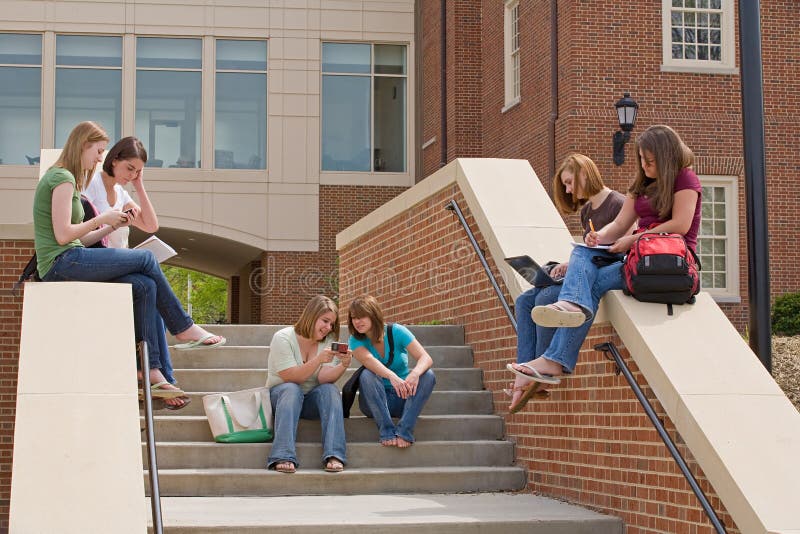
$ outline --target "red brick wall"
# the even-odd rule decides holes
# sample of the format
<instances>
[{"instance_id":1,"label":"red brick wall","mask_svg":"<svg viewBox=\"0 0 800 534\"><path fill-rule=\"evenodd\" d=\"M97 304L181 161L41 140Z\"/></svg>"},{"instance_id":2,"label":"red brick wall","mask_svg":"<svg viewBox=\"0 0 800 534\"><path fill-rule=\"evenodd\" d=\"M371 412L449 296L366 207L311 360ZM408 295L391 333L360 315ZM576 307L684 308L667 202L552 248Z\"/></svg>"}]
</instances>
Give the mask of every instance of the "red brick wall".
<instances>
[{"instance_id":1,"label":"red brick wall","mask_svg":"<svg viewBox=\"0 0 800 534\"><path fill-rule=\"evenodd\" d=\"M660 406L608 323L594 327L584 344L576 373L553 391L550 400L534 400L521 413L507 417L506 435L517 443L517 460L529 470L528 489L623 517L629 534L652 531L710 533L714 531L623 377L614 375L612 364L591 347L600 342L612 341L620 348L642 387L730 532L736 532L734 525ZM457 201L483 249L488 249L460 192L452 185L340 249L340 319L345 316L346 305L358 294L366 291L378 297L388 318L405 324L436 320L465 326L467 343L473 346L476 367L483 369L485 386L495 393L496 411L505 412L508 401L500 391L513 379L504 366L515 359L515 335L457 218L442 207L452 198ZM489 264L504 287L491 258ZM507 302L512 300L504 289Z\"/></svg>"},{"instance_id":2,"label":"red brick wall","mask_svg":"<svg viewBox=\"0 0 800 534\"><path fill-rule=\"evenodd\" d=\"M0 310L0 532L7 532L8 522L14 427L22 309L22 290L17 297L9 292L33 253L33 241L0 240Z\"/></svg>"},{"instance_id":3,"label":"red brick wall","mask_svg":"<svg viewBox=\"0 0 800 534\"><path fill-rule=\"evenodd\" d=\"M259 276L251 279L251 283L260 299L254 299L260 302L261 322L265 324L293 324L300 315L306 303L311 296L322 293L336 299L338 282L337 255L335 247L336 234L404 191L405 187L364 186L320 186L319 200L320 204L319 252L267 252L263 254Z\"/></svg>"},{"instance_id":4,"label":"red brick wall","mask_svg":"<svg viewBox=\"0 0 800 534\"><path fill-rule=\"evenodd\" d=\"M739 74L698 74L661 71L661 4L657 2L622 3L557 0L558 30L558 108L555 116L551 100L551 0L532 0L520 3L521 71L521 102L504 113L503 2L485 0L481 2L479 23L475 17L476 5L466 6L464 2L448 2L447 25L448 161L463 156L527 158L549 192L552 168L574 150L590 156L598 165L608 186L626 191L635 171L635 144L626 146L626 163L618 168L612 161L612 135L618 128L614 104L627 90L640 105L635 135L654 123L669 124L679 132L698 157L697 172L709 175L732 169L739 180L740 303L721 305L732 322L743 331L748 320L747 261L740 86ZM800 109L800 85L794 60L800 53L800 36L784 23L800 18L800 3L786 0L763 0L762 16L768 203L771 261L771 291L774 296L800 288L800 274L794 267L800 253L792 244L796 208L792 200L800 196L800 182L791 178L798 166L793 150L800 145L800 130L794 117ZM438 140L422 151L422 177L430 174L441 166L440 75L440 2L421 2L422 94L422 144L436 136ZM576 234L579 230L578 217L569 217L566 222ZM551 138L549 124L554 121L555 144ZM476 38L476 23L481 30Z\"/></svg>"}]
</instances>

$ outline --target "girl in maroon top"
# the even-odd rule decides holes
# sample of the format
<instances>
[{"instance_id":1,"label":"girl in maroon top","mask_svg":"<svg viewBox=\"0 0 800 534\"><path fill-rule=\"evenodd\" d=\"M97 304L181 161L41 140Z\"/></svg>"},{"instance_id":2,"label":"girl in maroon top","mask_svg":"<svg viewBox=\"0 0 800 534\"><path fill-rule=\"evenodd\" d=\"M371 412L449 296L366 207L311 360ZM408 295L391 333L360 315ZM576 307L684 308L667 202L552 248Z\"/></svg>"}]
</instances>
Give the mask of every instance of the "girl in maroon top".
<instances>
[{"instance_id":1,"label":"girl in maroon top","mask_svg":"<svg viewBox=\"0 0 800 534\"><path fill-rule=\"evenodd\" d=\"M603 251L591 248L599 244L611 244L609 252L620 254L628 253L638 235L626 235L633 223L638 220L639 231L658 233L678 233L685 237L688 245L695 250L701 214L701 186L698 178L692 169L693 154L673 129L663 125L655 125L644 131L637 139L639 166L637 176L619 213L613 221L598 231L586 234L585 243L590 247L577 247L573 250L559 300L553 304L534 307L532 315L538 326L559 327L550 344L541 357L525 364L507 364L509 370L532 381L554 384L560 383L559 375L572 372L577 361L578 350L590 328L601 298L607 291L623 288L622 261L617 261L608 265L599 265L591 260L594 256L608 255Z\"/></svg>"}]
</instances>

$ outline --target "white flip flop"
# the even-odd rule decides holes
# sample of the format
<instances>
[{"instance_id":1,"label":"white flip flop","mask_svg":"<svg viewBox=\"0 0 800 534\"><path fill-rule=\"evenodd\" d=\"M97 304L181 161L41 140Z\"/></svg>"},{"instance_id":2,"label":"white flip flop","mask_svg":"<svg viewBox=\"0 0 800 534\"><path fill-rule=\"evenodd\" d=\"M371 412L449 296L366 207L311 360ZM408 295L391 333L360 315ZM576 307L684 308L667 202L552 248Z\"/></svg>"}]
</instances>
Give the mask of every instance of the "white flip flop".
<instances>
[{"instance_id":1,"label":"white flip flop","mask_svg":"<svg viewBox=\"0 0 800 534\"><path fill-rule=\"evenodd\" d=\"M532 309L531 316L534 322L538 325L546 327L578 327L584 324L587 319L586 314L582 311L571 311L563 308L556 303L544 306L537 306Z\"/></svg>"},{"instance_id":2,"label":"white flip flop","mask_svg":"<svg viewBox=\"0 0 800 534\"><path fill-rule=\"evenodd\" d=\"M540 373L535 369L524 363L519 365L528 368L531 372L531 374L525 373L514 368L513 364L510 363L505 367L514 374L532 381L553 385L560 384L561 380L558 378L553 376Z\"/></svg>"}]
</instances>

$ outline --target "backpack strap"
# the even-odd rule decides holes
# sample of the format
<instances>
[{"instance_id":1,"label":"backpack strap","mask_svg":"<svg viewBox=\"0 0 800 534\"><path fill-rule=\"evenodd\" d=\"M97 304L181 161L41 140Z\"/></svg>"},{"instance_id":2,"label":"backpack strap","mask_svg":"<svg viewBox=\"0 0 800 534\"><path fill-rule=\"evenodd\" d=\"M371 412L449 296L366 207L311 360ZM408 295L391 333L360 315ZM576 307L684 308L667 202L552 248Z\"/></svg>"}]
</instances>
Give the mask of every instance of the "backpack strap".
<instances>
[{"instance_id":1,"label":"backpack strap","mask_svg":"<svg viewBox=\"0 0 800 534\"><path fill-rule=\"evenodd\" d=\"M32 278L36 281L39 281L37 270L37 257L35 252L24 268L17 282L12 286L11 292L14 296L18 296L18 290L26 280Z\"/></svg>"},{"instance_id":2,"label":"backpack strap","mask_svg":"<svg viewBox=\"0 0 800 534\"><path fill-rule=\"evenodd\" d=\"M391 323L387 323L387 339L389 347L389 353L388 362L386 366L388 369L392 365L394 357L394 350L393 329L394 323L389 322Z\"/></svg>"}]
</instances>

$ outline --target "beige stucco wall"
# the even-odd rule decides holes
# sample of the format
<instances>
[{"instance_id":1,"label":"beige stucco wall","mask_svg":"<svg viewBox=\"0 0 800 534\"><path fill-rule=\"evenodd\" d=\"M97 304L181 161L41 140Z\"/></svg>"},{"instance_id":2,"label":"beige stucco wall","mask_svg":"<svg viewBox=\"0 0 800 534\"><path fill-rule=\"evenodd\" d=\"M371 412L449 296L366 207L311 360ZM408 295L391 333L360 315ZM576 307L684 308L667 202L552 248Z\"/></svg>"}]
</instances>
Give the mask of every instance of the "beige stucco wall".
<instances>
[{"instance_id":1,"label":"beige stucco wall","mask_svg":"<svg viewBox=\"0 0 800 534\"><path fill-rule=\"evenodd\" d=\"M146 168L145 176L148 192L157 208L162 227L209 235L247 246L249 256L255 251L317 251L319 236L319 184L364 185L414 185L414 153L409 148L407 173L326 173L320 171L321 99L321 41L380 42L407 45L407 146L412 148L414 96L414 1L236 0L82 1L20 0L4 3L0 18L0 31L43 33L42 149L53 148L55 34L71 33L123 35L123 86L122 135L134 135L135 36L190 36L203 38L204 65L214 65L215 37L268 39L268 170L235 170ZM38 171L36 167L0 165L0 238L31 236L31 205ZM202 74L203 107L200 161L209 166L214 152L213 129L214 73L207 69ZM231 275L242 265L231 265Z\"/></svg>"}]
</instances>

